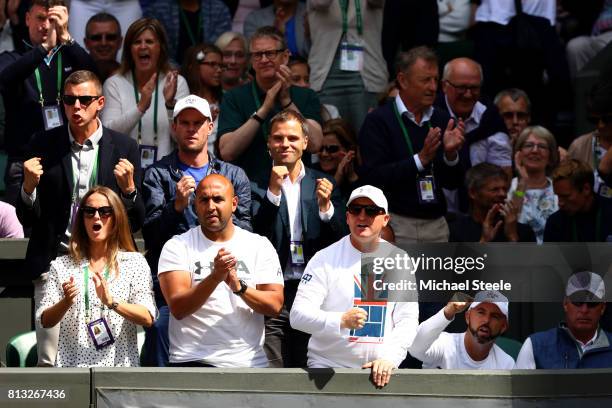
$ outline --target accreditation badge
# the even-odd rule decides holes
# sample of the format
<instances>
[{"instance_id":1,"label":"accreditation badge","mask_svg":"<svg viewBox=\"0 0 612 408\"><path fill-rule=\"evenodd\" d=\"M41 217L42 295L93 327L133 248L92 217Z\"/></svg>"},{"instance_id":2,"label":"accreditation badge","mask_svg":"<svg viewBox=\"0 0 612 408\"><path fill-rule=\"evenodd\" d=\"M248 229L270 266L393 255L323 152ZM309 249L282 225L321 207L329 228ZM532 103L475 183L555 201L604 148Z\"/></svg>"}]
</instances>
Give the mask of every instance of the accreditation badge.
<instances>
[{"instance_id":1,"label":"accreditation badge","mask_svg":"<svg viewBox=\"0 0 612 408\"><path fill-rule=\"evenodd\" d=\"M421 204L432 204L437 202L435 195L435 183L433 175L425 175L427 176L417 177L417 186L419 202Z\"/></svg>"},{"instance_id":2,"label":"accreditation badge","mask_svg":"<svg viewBox=\"0 0 612 408\"><path fill-rule=\"evenodd\" d=\"M291 241L290 244L291 260L291 264L294 266L304 265L305 261L302 241Z\"/></svg>"},{"instance_id":3,"label":"accreditation badge","mask_svg":"<svg viewBox=\"0 0 612 408\"><path fill-rule=\"evenodd\" d=\"M141 169L145 169L151 165L156 161L157 150L157 146L143 145L139 145L140 155Z\"/></svg>"},{"instance_id":4,"label":"accreditation badge","mask_svg":"<svg viewBox=\"0 0 612 408\"><path fill-rule=\"evenodd\" d=\"M93 343L97 350L104 348L114 343L114 339L110 330L110 328L105 318L102 317L98 319L87 324L88 332Z\"/></svg>"},{"instance_id":5,"label":"accreditation badge","mask_svg":"<svg viewBox=\"0 0 612 408\"><path fill-rule=\"evenodd\" d=\"M44 127L46 131L59 127L63 125L63 120L61 112L59 105L51 105L47 106L42 106L42 113L43 117Z\"/></svg>"},{"instance_id":6,"label":"accreditation badge","mask_svg":"<svg viewBox=\"0 0 612 408\"><path fill-rule=\"evenodd\" d=\"M341 50L341 54L340 69L344 71L361 71L363 67L363 56L364 52L362 44L357 43L350 43L346 41L343 41L340 46Z\"/></svg>"}]
</instances>

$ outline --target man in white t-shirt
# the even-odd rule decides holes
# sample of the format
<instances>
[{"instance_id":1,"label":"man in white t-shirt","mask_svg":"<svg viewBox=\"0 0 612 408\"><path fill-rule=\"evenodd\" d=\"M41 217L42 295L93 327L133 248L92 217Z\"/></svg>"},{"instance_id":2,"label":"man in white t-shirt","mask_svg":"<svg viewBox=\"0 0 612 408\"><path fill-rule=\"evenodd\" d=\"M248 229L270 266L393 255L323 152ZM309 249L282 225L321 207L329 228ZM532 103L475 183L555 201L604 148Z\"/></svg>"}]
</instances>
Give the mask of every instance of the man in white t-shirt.
<instances>
[{"instance_id":1,"label":"man in white t-shirt","mask_svg":"<svg viewBox=\"0 0 612 408\"><path fill-rule=\"evenodd\" d=\"M347 203L347 220L351 234L315 254L304 271L290 314L290 322L293 328L312 334L308 346L308 368L330 367L355 368L371 368L373 383L380 388L388 383L392 372L404 359L417 329L419 312L417 302L362 302L361 273L362 254L375 252L384 241L380 238L381 230L389 223L388 204L383 192L374 186L366 185L353 191Z\"/></svg>"},{"instance_id":2,"label":"man in white t-shirt","mask_svg":"<svg viewBox=\"0 0 612 408\"><path fill-rule=\"evenodd\" d=\"M242 229L232 223L232 213L236 210L237 200L231 182L220 174L211 174L204 178L197 187L194 205L200 225L168 241L164 246L159 260L158 273L161 288L170 310L169 338L170 342L169 356L170 366L259 367L267 367L268 361L263 349L264 335L264 315L277 317L283 305L283 276L276 251L267 239Z\"/></svg>"},{"instance_id":3,"label":"man in white t-shirt","mask_svg":"<svg viewBox=\"0 0 612 408\"><path fill-rule=\"evenodd\" d=\"M498 291L482 291L477 293L472 303L456 301L451 301L435 315L420 324L412 344L409 349L410 354L424 363L422 368L465 369L512 369L515 361L499 347L495 343L495 339L506 331L508 327L508 299ZM469 304L469 309L465 312L465 317L468 328L464 333L449 333L443 331L454 318L459 313L466 309Z\"/></svg>"}]
</instances>

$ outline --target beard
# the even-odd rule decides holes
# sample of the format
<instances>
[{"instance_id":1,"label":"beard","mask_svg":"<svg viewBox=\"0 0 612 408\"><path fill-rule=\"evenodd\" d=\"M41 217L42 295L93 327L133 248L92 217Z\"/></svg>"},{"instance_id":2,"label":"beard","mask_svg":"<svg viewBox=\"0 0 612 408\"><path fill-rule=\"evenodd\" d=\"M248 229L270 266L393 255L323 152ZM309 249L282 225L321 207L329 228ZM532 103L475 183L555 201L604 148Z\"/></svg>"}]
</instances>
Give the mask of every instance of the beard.
<instances>
[{"instance_id":1,"label":"beard","mask_svg":"<svg viewBox=\"0 0 612 408\"><path fill-rule=\"evenodd\" d=\"M483 325L475 329L471 326L467 326L470 333L479 344L486 344L494 342L497 337L501 334L500 332L494 333L492 332L491 328L487 325ZM491 333L487 336L479 335L478 331L482 327L486 327L489 329L489 333Z\"/></svg>"}]
</instances>

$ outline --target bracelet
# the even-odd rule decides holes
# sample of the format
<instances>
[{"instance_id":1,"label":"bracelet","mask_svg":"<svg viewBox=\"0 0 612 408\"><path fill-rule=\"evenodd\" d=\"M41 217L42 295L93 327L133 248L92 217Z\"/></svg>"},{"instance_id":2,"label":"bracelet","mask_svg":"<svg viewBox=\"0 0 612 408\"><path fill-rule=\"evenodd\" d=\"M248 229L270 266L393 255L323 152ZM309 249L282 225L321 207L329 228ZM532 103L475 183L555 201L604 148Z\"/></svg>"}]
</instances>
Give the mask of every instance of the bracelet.
<instances>
[{"instance_id":1,"label":"bracelet","mask_svg":"<svg viewBox=\"0 0 612 408\"><path fill-rule=\"evenodd\" d=\"M284 106L281 107L282 110L284 110L290 107L293 103L294 102L290 99L289 103Z\"/></svg>"},{"instance_id":2,"label":"bracelet","mask_svg":"<svg viewBox=\"0 0 612 408\"><path fill-rule=\"evenodd\" d=\"M264 123L264 119L260 117L257 113L258 112L254 112L251 116L251 118L252 118L260 124L260 125Z\"/></svg>"},{"instance_id":3,"label":"bracelet","mask_svg":"<svg viewBox=\"0 0 612 408\"><path fill-rule=\"evenodd\" d=\"M111 310L115 310L118 306L118 302L117 302L113 300L113 301L109 307L108 305L108 309Z\"/></svg>"},{"instance_id":4,"label":"bracelet","mask_svg":"<svg viewBox=\"0 0 612 408\"><path fill-rule=\"evenodd\" d=\"M521 198L523 198L525 196L525 192L523 191L515 190L514 192L514 196Z\"/></svg>"}]
</instances>

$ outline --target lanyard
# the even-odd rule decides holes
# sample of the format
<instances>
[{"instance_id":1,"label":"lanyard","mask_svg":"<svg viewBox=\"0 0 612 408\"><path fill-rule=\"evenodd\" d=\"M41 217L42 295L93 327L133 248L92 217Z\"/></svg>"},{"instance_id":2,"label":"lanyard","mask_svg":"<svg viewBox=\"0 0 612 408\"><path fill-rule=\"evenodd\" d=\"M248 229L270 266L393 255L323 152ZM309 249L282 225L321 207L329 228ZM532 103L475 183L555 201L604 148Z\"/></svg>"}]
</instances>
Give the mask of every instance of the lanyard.
<instances>
[{"instance_id":1,"label":"lanyard","mask_svg":"<svg viewBox=\"0 0 612 408\"><path fill-rule=\"evenodd\" d=\"M252 85L251 90L252 88L252 93L256 106L256 112L261 107L261 103L258 95L257 90L255 83L257 81L252 81L251 83ZM268 133L268 124L264 119L264 121L261 125L264 139L267 143Z\"/></svg>"},{"instance_id":2,"label":"lanyard","mask_svg":"<svg viewBox=\"0 0 612 408\"><path fill-rule=\"evenodd\" d=\"M598 240L600 239L601 235L601 225L602 211L601 207L599 207L596 215L595 238L595 242L599 242ZM578 237L576 221L575 217L572 217L572 236L573 242L578 242Z\"/></svg>"},{"instance_id":3,"label":"lanyard","mask_svg":"<svg viewBox=\"0 0 612 408\"><path fill-rule=\"evenodd\" d=\"M348 30L348 8L350 0L340 0L340 5L342 16L342 33L343 39L346 35ZM364 35L363 34L363 24L361 12L361 0L355 0L357 31L360 36Z\"/></svg>"},{"instance_id":4,"label":"lanyard","mask_svg":"<svg viewBox=\"0 0 612 408\"><path fill-rule=\"evenodd\" d=\"M158 98L159 72L158 74L155 89L153 97L154 111L153 125L154 133L154 145L157 146L157 135L158 131L157 127L158 109ZM139 94L137 86L136 77L134 71L132 71L132 75L134 92L136 103L140 102L139 101ZM137 142L139 146L141 144L142 124L142 119L139 119Z\"/></svg>"},{"instance_id":5,"label":"lanyard","mask_svg":"<svg viewBox=\"0 0 612 408\"><path fill-rule=\"evenodd\" d=\"M198 16L197 31L197 36L194 36L191 26L183 9L179 4L178 6L181 19L184 25L188 35L191 41L191 45L195 45L199 42L197 40L201 38L201 31L202 29L201 18L202 17Z\"/></svg>"},{"instance_id":6,"label":"lanyard","mask_svg":"<svg viewBox=\"0 0 612 408\"><path fill-rule=\"evenodd\" d=\"M62 61L62 56L61 52L58 52L57 65L57 77L56 81L57 97L57 103L60 104L61 100L61 93L60 95L61 88L62 70L63 66ZM44 105L44 99L43 94L42 83L39 69L37 67L34 72L35 73L36 83L39 93L39 101L42 107Z\"/></svg>"},{"instance_id":7,"label":"lanyard","mask_svg":"<svg viewBox=\"0 0 612 408\"><path fill-rule=\"evenodd\" d=\"M84 294L85 310L85 314L86 320L88 323L90 318L89 297L89 267L85 266L83 270L84 274ZM104 270L104 276L107 281L109 277L109 269L107 265Z\"/></svg>"},{"instance_id":8,"label":"lanyard","mask_svg":"<svg viewBox=\"0 0 612 408\"><path fill-rule=\"evenodd\" d=\"M95 185L97 180L98 166L98 152L96 152L91 175L89 180L88 189L89 189ZM73 203L77 202L79 182L80 180L80 173L78 169L73 169L73 178L74 182L73 197ZM79 153L79 168L80 166L80 159L81 157Z\"/></svg>"}]
</instances>

